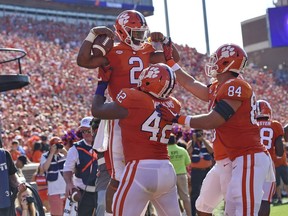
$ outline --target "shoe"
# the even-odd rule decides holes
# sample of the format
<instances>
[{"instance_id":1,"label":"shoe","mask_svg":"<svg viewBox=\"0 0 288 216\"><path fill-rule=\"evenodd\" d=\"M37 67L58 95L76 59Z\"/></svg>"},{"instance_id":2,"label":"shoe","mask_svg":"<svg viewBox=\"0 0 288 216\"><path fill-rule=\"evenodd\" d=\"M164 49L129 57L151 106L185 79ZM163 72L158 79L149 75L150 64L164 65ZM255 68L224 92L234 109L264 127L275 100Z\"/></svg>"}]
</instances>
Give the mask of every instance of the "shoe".
<instances>
[{"instance_id":1,"label":"shoe","mask_svg":"<svg viewBox=\"0 0 288 216\"><path fill-rule=\"evenodd\" d=\"M283 200L279 199L278 198L277 205L282 205L282 201Z\"/></svg>"}]
</instances>

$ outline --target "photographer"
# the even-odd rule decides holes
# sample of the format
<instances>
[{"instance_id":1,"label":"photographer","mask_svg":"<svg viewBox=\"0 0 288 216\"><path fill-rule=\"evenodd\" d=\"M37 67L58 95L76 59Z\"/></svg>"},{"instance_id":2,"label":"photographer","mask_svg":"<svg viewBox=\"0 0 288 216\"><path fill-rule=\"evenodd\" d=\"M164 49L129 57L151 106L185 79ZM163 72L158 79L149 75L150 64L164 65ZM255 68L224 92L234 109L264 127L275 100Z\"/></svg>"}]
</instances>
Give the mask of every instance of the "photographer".
<instances>
[{"instance_id":1,"label":"photographer","mask_svg":"<svg viewBox=\"0 0 288 216\"><path fill-rule=\"evenodd\" d=\"M40 163L42 168L46 173L46 177L48 185L48 197L49 203L51 207L51 216L62 216L63 214L66 196L65 198L65 188L66 184L63 177L63 169L66 158L67 152L63 145L60 137L52 137L49 142L50 146L50 150L42 155Z\"/></svg>"},{"instance_id":2,"label":"photographer","mask_svg":"<svg viewBox=\"0 0 288 216\"><path fill-rule=\"evenodd\" d=\"M96 152L92 148L92 144L93 138L91 128L91 122L94 117L86 117L81 120L79 130L82 135L82 139L74 144L68 151L67 159L64 166L64 177L66 184L66 195L69 196L72 201L76 201L78 204L78 216L91 216L95 210L97 206L96 178L98 165L97 162L97 156ZM97 124L97 129L100 122L100 119L98 119ZM75 192L78 195L71 195Z\"/></svg>"},{"instance_id":3,"label":"photographer","mask_svg":"<svg viewBox=\"0 0 288 216\"><path fill-rule=\"evenodd\" d=\"M19 192L17 196L18 198L19 203L21 208L21 216L36 216L36 214L35 201L30 190L27 190L23 192Z\"/></svg>"},{"instance_id":4,"label":"photographer","mask_svg":"<svg viewBox=\"0 0 288 216\"><path fill-rule=\"evenodd\" d=\"M213 159L212 155L213 153L213 149L210 142L206 139L204 137L204 133L202 129L195 129L193 132L192 136L192 140L188 143L188 151L190 155L191 159L191 186L192 190L190 195L191 201L192 216L196 216L196 210L195 203L200 193L202 183L206 175L209 171L213 164Z\"/></svg>"}]
</instances>

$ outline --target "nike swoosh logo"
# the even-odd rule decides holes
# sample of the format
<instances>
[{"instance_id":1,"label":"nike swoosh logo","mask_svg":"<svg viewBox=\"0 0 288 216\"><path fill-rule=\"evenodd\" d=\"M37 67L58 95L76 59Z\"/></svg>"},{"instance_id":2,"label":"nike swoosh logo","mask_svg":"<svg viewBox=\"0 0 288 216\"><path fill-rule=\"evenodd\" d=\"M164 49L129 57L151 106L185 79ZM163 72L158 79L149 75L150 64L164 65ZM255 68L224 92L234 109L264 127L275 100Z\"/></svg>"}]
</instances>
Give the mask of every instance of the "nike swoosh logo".
<instances>
[{"instance_id":1,"label":"nike swoosh logo","mask_svg":"<svg viewBox=\"0 0 288 216\"><path fill-rule=\"evenodd\" d=\"M238 166L235 166L231 169L234 169Z\"/></svg>"},{"instance_id":2,"label":"nike swoosh logo","mask_svg":"<svg viewBox=\"0 0 288 216\"><path fill-rule=\"evenodd\" d=\"M225 167L231 163L226 163L228 164L224 164L224 168Z\"/></svg>"}]
</instances>

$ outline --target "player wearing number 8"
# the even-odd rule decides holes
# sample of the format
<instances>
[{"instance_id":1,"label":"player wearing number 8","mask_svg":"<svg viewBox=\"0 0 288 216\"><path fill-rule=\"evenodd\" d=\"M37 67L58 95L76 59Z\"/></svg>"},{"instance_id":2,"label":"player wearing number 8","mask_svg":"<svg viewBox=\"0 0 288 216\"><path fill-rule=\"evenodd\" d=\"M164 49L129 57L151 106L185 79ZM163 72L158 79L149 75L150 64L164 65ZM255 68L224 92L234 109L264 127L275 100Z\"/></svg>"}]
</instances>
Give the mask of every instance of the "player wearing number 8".
<instances>
[{"instance_id":1,"label":"player wearing number 8","mask_svg":"<svg viewBox=\"0 0 288 216\"><path fill-rule=\"evenodd\" d=\"M176 75L177 81L185 88L197 97L208 102L210 111L205 114L190 116L172 115L172 111L166 107L160 108L160 113L164 119L173 121L194 128L211 129L215 129L215 136L213 142L213 148L218 148L217 146L224 146L224 149L232 162L231 181L225 185L219 187L227 187L225 211L225 215L231 216L250 215L258 215L262 197L262 187L268 176L269 181L273 182L275 178L273 172L272 161L264 145L260 143L259 130L255 117L256 109L256 101L254 93L248 82L238 75L243 74L247 59L247 54L243 49L234 44L225 44L219 47L211 56L205 67L205 71L208 76L212 78L212 84L207 86L197 81L183 70L178 64L174 63L171 54L171 47L169 44L163 46L164 52L168 65L172 67ZM195 201L199 216L208 215L218 200L212 200L208 197L206 203L200 200ZM213 182L212 178L207 179L205 178L203 184L209 183L218 187L218 179ZM207 187L199 193L207 193ZM213 198L213 192L209 192Z\"/></svg>"},{"instance_id":2,"label":"player wearing number 8","mask_svg":"<svg viewBox=\"0 0 288 216\"><path fill-rule=\"evenodd\" d=\"M156 110L157 105L161 104L169 107L175 112L180 112L180 103L174 98L169 96L174 88L175 82L175 77L171 68L164 64L158 63L147 68L140 74L138 88L125 88L120 91L117 96L115 102L108 103L104 103L104 93L101 86L98 85L92 104L92 112L93 116L103 119L120 119L119 122L123 143L123 150L125 158L125 167L124 172L120 180L120 184L114 196L113 203L113 215L122 216L133 216L142 214L149 201L153 204L157 211L158 215L176 216L180 216L180 211L177 199L176 176L173 166L169 160L167 145L172 128L172 122L166 121L161 118Z\"/></svg>"},{"instance_id":3,"label":"player wearing number 8","mask_svg":"<svg viewBox=\"0 0 288 216\"><path fill-rule=\"evenodd\" d=\"M275 166L276 172L276 192L279 204L281 201L281 194L280 181L282 177L286 190L288 189L288 176L287 169L286 154L284 154L283 140L284 131L282 126L280 122L273 120L272 115L272 109L270 105L267 101L263 100L258 100L256 104L256 117L259 125L260 131L260 140L266 147L270 154ZM270 204L272 200L272 197L275 191L275 183L265 182L264 186L263 188L264 192L262 200L261 209L266 209L266 212L270 213ZM267 216L270 214L264 214L264 212L259 212L259 215Z\"/></svg>"}]
</instances>

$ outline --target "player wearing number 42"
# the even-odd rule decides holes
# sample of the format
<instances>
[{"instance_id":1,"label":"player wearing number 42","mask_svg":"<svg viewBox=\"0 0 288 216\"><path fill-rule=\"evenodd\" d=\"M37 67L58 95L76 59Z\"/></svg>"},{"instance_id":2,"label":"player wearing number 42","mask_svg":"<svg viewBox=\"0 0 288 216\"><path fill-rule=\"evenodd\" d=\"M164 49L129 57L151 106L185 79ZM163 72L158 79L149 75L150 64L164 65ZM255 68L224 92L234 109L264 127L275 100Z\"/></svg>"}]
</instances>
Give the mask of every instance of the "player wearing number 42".
<instances>
[{"instance_id":1,"label":"player wearing number 42","mask_svg":"<svg viewBox=\"0 0 288 216\"><path fill-rule=\"evenodd\" d=\"M275 181L273 169L272 161L264 145L260 143L259 129L255 118L256 108L256 101L254 93L249 83L239 76L243 74L247 60L247 54L242 48L234 44L225 44L219 47L211 56L208 63L205 66L205 73L214 80L211 85L204 85L196 80L182 69L178 64L174 62L171 53L171 46L168 44L163 46L164 53L168 64L173 70L180 85L202 100L209 102L209 107L210 111L206 114L182 116L170 110L168 107L162 106L158 108L161 118L194 128L211 129L215 129L215 136L213 142L213 148L218 148L219 144L222 144L232 163L231 179L228 185L221 185L221 187L227 187L225 210L225 215L257 215L260 208L262 196L262 188L265 180L271 182ZM199 206L196 200L196 205L197 211L200 207L202 213L197 215L207 215L206 212L212 210L207 202ZM200 194L205 192L203 185ZM210 192L210 197L215 195ZM203 184L205 185L206 177Z\"/></svg>"},{"instance_id":2,"label":"player wearing number 42","mask_svg":"<svg viewBox=\"0 0 288 216\"><path fill-rule=\"evenodd\" d=\"M174 88L175 82L175 77L171 68L164 64L160 63L150 66L142 71L139 78L138 88L126 88L122 89L116 98L115 102L104 104L104 93L98 85L92 104L92 113L94 117L105 119L120 119L119 121L123 142L123 150L125 158L125 169L121 179L119 187L114 196L113 209L113 215L124 216L130 216L141 215L149 201L153 204L159 215L176 216L180 215L179 205L177 199L176 176L173 166L169 161L167 145L172 128L172 122L165 121L159 117L155 107L160 104L170 107L174 112L180 112L180 103L174 98L169 96Z\"/></svg>"}]
</instances>

